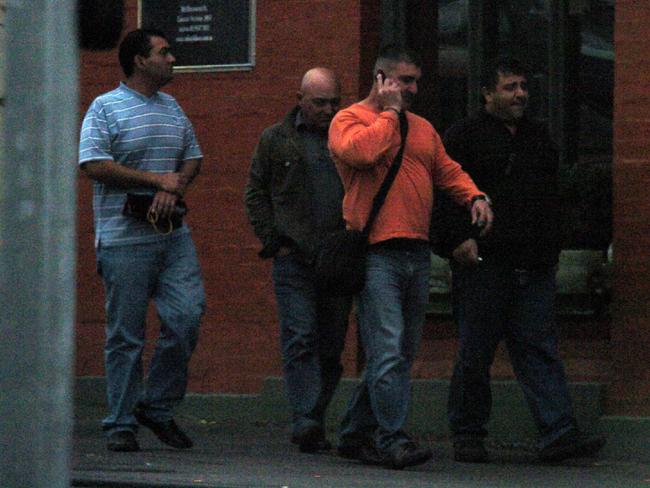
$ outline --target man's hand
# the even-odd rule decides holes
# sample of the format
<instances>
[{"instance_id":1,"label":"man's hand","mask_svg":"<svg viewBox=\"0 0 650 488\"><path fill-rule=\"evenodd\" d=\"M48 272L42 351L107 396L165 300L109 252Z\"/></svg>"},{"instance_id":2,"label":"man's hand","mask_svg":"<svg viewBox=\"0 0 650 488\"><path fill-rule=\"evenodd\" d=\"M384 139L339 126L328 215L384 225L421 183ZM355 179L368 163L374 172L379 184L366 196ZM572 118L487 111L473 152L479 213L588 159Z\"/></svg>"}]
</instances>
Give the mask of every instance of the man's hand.
<instances>
[{"instance_id":1,"label":"man's hand","mask_svg":"<svg viewBox=\"0 0 650 488\"><path fill-rule=\"evenodd\" d=\"M480 236L482 237L489 233L492 227L493 219L493 213L490 205L487 200L480 199L476 199L471 208L471 221L472 225L476 225L481 229Z\"/></svg>"},{"instance_id":2,"label":"man's hand","mask_svg":"<svg viewBox=\"0 0 650 488\"><path fill-rule=\"evenodd\" d=\"M465 241L455 248L452 254L454 259L460 264L466 266L475 265L479 263L478 245L476 239L470 238Z\"/></svg>"},{"instance_id":3,"label":"man's hand","mask_svg":"<svg viewBox=\"0 0 650 488\"><path fill-rule=\"evenodd\" d=\"M151 210L156 212L159 218L165 219L171 216L174 210L179 197L177 194L166 191L158 191L154 196L150 209ZM176 173L168 173L172 175Z\"/></svg>"},{"instance_id":4,"label":"man's hand","mask_svg":"<svg viewBox=\"0 0 650 488\"><path fill-rule=\"evenodd\" d=\"M183 196L186 190L189 180L188 176L182 173L176 172L172 172L168 173L164 173L157 175L158 183L158 188L162 191L175 194L181 197Z\"/></svg>"},{"instance_id":5,"label":"man's hand","mask_svg":"<svg viewBox=\"0 0 650 488\"><path fill-rule=\"evenodd\" d=\"M380 106L385 110L389 108L394 109L398 111L402 111L402 99L400 87L392 78L383 78L381 74L377 74L376 80L377 90L377 100Z\"/></svg>"}]
</instances>

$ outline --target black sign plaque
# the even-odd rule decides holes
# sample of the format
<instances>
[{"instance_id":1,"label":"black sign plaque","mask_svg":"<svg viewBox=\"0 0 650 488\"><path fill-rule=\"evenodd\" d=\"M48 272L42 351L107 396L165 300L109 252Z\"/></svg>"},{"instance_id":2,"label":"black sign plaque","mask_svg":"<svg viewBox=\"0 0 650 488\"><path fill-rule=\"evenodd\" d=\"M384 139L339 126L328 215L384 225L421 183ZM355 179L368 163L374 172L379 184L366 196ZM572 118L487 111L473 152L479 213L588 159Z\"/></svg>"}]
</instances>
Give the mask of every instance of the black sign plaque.
<instances>
[{"instance_id":1,"label":"black sign plaque","mask_svg":"<svg viewBox=\"0 0 650 488\"><path fill-rule=\"evenodd\" d=\"M174 70L181 71L251 70L254 65L255 0L139 0L138 5L139 25L143 27L155 27L163 31L168 38L173 53L177 60Z\"/></svg>"}]
</instances>

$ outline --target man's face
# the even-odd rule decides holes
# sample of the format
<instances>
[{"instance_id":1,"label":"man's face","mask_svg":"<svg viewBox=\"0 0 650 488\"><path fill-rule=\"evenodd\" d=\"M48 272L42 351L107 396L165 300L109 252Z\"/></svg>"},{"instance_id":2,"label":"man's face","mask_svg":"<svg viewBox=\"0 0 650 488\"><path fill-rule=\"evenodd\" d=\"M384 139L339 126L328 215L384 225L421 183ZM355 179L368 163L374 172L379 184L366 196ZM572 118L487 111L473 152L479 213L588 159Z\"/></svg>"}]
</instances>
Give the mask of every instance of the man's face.
<instances>
[{"instance_id":1,"label":"man's face","mask_svg":"<svg viewBox=\"0 0 650 488\"><path fill-rule=\"evenodd\" d=\"M392 69L387 72L387 77L393 79L399 86L402 98L404 109L409 109L411 106L418 90L417 84L422 74L421 69L413 64L404 62L400 62Z\"/></svg>"},{"instance_id":2,"label":"man's face","mask_svg":"<svg viewBox=\"0 0 650 488\"><path fill-rule=\"evenodd\" d=\"M151 49L147 57L142 57L142 71L155 83L159 86L167 84L173 77L173 66L176 60L170 50L170 46L164 38L154 36L150 38Z\"/></svg>"},{"instance_id":3,"label":"man's face","mask_svg":"<svg viewBox=\"0 0 650 488\"><path fill-rule=\"evenodd\" d=\"M324 78L315 81L304 87L302 91L298 93L299 103L305 124L311 127L327 130L332 119L338 110L340 105L340 91L335 81Z\"/></svg>"},{"instance_id":4,"label":"man's face","mask_svg":"<svg viewBox=\"0 0 650 488\"><path fill-rule=\"evenodd\" d=\"M494 89L483 88L483 95L486 101L485 108L487 112L506 122L516 122L523 117L527 106L529 97L527 80L525 76L519 75L499 73L498 81Z\"/></svg>"}]
</instances>

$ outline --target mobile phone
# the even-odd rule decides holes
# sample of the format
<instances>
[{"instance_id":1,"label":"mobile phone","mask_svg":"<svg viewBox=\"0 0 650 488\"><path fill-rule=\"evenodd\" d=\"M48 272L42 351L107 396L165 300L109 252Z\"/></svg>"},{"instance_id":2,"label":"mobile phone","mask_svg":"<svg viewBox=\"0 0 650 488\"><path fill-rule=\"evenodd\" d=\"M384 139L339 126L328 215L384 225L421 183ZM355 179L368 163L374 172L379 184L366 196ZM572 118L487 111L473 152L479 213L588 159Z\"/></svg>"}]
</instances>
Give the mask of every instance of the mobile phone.
<instances>
[{"instance_id":1,"label":"mobile phone","mask_svg":"<svg viewBox=\"0 0 650 488\"><path fill-rule=\"evenodd\" d=\"M377 75L379 75L382 83L384 83L386 79L386 75L383 70L379 69L377 72Z\"/></svg>"}]
</instances>

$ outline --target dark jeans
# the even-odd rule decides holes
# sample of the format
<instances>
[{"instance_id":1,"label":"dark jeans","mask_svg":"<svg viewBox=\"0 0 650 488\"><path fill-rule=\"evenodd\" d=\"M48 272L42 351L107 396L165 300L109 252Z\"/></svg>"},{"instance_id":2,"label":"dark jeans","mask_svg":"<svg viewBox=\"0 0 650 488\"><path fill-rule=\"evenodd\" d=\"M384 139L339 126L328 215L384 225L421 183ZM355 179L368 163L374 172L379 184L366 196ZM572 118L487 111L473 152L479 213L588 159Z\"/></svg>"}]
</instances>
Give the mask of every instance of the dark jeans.
<instances>
[{"instance_id":1,"label":"dark jeans","mask_svg":"<svg viewBox=\"0 0 650 488\"><path fill-rule=\"evenodd\" d=\"M326 409L333 395L342 373L340 358L344 347L352 298L333 295L319 291L312 267L303 263L295 253L284 256L275 256L273 267L273 278L277 302L280 326L282 355L287 396L291 405L294 434L301 429L314 425L324 428L324 418Z\"/></svg>"},{"instance_id":2,"label":"dark jeans","mask_svg":"<svg viewBox=\"0 0 650 488\"><path fill-rule=\"evenodd\" d=\"M485 428L491 408L490 370L499 341L505 339L510 359L540 434L540 447L544 447L575 426L574 416L562 363L558 355L554 315L554 304L556 288L554 268L523 272L507 267L491 264L468 267L462 267L454 263L452 267L454 316L459 329L460 347L451 383L448 411L451 429L456 439L487 436Z\"/></svg>"}]
</instances>

